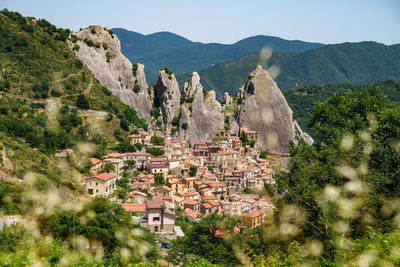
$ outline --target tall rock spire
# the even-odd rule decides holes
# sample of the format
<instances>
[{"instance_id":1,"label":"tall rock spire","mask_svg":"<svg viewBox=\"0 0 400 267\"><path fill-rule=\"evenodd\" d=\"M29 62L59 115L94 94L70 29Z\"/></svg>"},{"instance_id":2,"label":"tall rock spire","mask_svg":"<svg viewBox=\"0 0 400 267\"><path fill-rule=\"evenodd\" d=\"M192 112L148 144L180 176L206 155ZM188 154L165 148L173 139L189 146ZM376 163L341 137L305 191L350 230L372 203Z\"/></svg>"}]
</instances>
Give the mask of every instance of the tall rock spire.
<instances>
[{"instance_id":1,"label":"tall rock spire","mask_svg":"<svg viewBox=\"0 0 400 267\"><path fill-rule=\"evenodd\" d=\"M297 123L293 120L292 111L288 105L283 95L275 82L266 70L263 70L261 66L257 66L250 74L249 78L239 96L239 104L236 113L240 127L245 127L251 130L256 131L259 135L259 145L271 151L282 152L288 152L288 145L291 140L297 141L297 139L302 138L308 143L312 143L312 139L307 134L303 133Z\"/></svg>"}]
</instances>

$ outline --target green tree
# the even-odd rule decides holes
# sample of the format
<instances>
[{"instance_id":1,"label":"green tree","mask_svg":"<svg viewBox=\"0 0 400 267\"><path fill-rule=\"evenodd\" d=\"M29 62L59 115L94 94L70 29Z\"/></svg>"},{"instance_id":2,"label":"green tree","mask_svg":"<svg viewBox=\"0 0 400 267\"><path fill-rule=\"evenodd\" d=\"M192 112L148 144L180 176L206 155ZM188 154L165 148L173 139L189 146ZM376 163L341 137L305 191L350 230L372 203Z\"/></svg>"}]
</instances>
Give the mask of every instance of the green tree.
<instances>
[{"instance_id":1,"label":"green tree","mask_svg":"<svg viewBox=\"0 0 400 267\"><path fill-rule=\"evenodd\" d=\"M189 176L192 177L196 176L197 172L197 167L195 166L190 166L189 171Z\"/></svg>"},{"instance_id":2,"label":"green tree","mask_svg":"<svg viewBox=\"0 0 400 267\"><path fill-rule=\"evenodd\" d=\"M89 103L84 94L80 94L77 99L76 106L79 108L85 109L89 109L90 107Z\"/></svg>"},{"instance_id":3,"label":"green tree","mask_svg":"<svg viewBox=\"0 0 400 267\"><path fill-rule=\"evenodd\" d=\"M164 185L165 182L164 177L163 175L156 175L154 178L155 185L157 186Z\"/></svg>"}]
</instances>

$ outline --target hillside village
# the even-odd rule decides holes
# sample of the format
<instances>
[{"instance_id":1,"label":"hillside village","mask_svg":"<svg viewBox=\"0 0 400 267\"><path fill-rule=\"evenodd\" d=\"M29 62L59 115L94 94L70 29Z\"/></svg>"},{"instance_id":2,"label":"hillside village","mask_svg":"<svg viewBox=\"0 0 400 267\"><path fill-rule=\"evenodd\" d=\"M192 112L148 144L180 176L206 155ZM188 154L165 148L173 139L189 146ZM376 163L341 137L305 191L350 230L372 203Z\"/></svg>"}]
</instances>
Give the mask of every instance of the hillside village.
<instances>
[{"instance_id":1,"label":"hillside village","mask_svg":"<svg viewBox=\"0 0 400 267\"><path fill-rule=\"evenodd\" d=\"M113 153L106 155L103 159L91 158L91 166L90 171L92 175L85 178L84 186L88 194L92 196L106 196L119 203L130 214L134 220L152 232L173 237L182 232L174 224L177 210L181 211L191 221L197 221L202 217L214 212L219 214L224 213L241 216L244 223L251 228L262 224L265 213L272 212L275 207L256 192L262 192L265 183L272 185L276 182L272 177L274 172L265 156L261 159L257 150L247 145L245 154L241 139L237 136L228 136L226 140L215 142L198 142L192 146L186 141L175 138L161 138L139 128L139 133L129 135L128 139L132 145L140 144L142 151L125 153ZM117 190L121 184L125 184L129 192L129 197L118 198ZM247 136L256 139L256 132L245 129L241 129L242 136ZM160 149L164 154L157 156L143 152L151 148ZM68 156L67 151L55 155L59 157ZM154 140L158 141L156 146Z\"/></svg>"}]
</instances>

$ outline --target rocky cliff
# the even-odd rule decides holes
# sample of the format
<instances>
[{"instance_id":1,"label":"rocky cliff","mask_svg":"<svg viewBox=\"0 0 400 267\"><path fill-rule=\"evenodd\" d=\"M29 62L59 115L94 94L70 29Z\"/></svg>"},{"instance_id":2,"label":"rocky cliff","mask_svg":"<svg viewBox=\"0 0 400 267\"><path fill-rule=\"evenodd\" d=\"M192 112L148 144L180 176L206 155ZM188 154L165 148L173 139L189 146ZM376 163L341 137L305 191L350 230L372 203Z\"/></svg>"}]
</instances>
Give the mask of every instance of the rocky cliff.
<instances>
[{"instance_id":1,"label":"rocky cliff","mask_svg":"<svg viewBox=\"0 0 400 267\"><path fill-rule=\"evenodd\" d=\"M289 141L293 140L296 142L299 138L303 138L307 143L312 143L312 139L305 133L303 133L297 122L293 121L292 112L279 88L266 70L263 70L261 66L257 66L253 72L251 72L249 78L242 90L239 91L239 104L236 111L237 120L240 127L245 127L251 130L258 132L259 136L259 145L271 151L280 152L288 152L288 147Z\"/></svg>"},{"instance_id":2,"label":"rocky cliff","mask_svg":"<svg viewBox=\"0 0 400 267\"><path fill-rule=\"evenodd\" d=\"M188 139L192 143L203 141L209 141L219 132L224 128L224 117L222 112L221 105L216 99L216 95L214 91L205 92L200 82L200 77L197 72L193 72L188 81L183 87L182 94L186 101L182 105L179 122L182 130L180 131L181 137ZM187 130L183 129L182 125L186 123L187 125Z\"/></svg>"},{"instance_id":3,"label":"rocky cliff","mask_svg":"<svg viewBox=\"0 0 400 267\"><path fill-rule=\"evenodd\" d=\"M70 47L75 53L78 58L89 68L97 79L122 101L137 111L138 116L145 119L150 123L150 112L152 105L150 98L147 91L147 86L144 71L144 66L140 64L135 65L134 70L130 61L121 53L121 47L120 42L114 34L110 33L108 29L97 26L91 26L71 35L71 39L68 43Z\"/></svg>"},{"instance_id":4,"label":"rocky cliff","mask_svg":"<svg viewBox=\"0 0 400 267\"><path fill-rule=\"evenodd\" d=\"M180 100L181 95L179 87L174 74L170 73L169 70L163 70L165 69L159 71L157 84L154 89L154 102L156 106L160 108L162 114L164 119L164 123L168 128L173 118L179 116Z\"/></svg>"}]
</instances>

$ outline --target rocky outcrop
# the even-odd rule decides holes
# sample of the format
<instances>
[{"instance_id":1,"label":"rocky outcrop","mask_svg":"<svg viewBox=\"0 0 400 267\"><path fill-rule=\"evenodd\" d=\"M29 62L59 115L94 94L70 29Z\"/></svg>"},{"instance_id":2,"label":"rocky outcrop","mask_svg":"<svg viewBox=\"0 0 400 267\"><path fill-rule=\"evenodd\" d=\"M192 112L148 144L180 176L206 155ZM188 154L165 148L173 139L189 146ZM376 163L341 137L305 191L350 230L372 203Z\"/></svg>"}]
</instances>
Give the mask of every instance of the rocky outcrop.
<instances>
[{"instance_id":1,"label":"rocky outcrop","mask_svg":"<svg viewBox=\"0 0 400 267\"><path fill-rule=\"evenodd\" d=\"M226 105L232 105L233 101L232 102L232 97L226 92L225 92L223 97L222 98L222 102Z\"/></svg>"},{"instance_id":2,"label":"rocky outcrop","mask_svg":"<svg viewBox=\"0 0 400 267\"><path fill-rule=\"evenodd\" d=\"M165 70L160 70L158 76L158 80L156 85L154 89L154 95L155 105L160 108L162 114L164 119L164 124L168 127L173 118L179 116L180 100L181 95L179 87L174 74L167 74Z\"/></svg>"},{"instance_id":3,"label":"rocky outcrop","mask_svg":"<svg viewBox=\"0 0 400 267\"><path fill-rule=\"evenodd\" d=\"M184 137L192 143L203 141L209 141L224 127L224 117L222 111L221 104L216 99L216 95L214 91L205 92L200 82L200 77L197 72L193 72L190 77L187 83L185 83L182 93L184 95L187 102L182 105L180 116L180 124L181 128L184 123L187 123L187 130L181 129L181 137Z\"/></svg>"},{"instance_id":4,"label":"rocky outcrop","mask_svg":"<svg viewBox=\"0 0 400 267\"><path fill-rule=\"evenodd\" d=\"M136 75L133 74L132 65L126 57L122 55L120 42L117 37L106 29L99 26L91 26L87 28L72 34L78 37L75 43L71 42L76 38L72 38L68 42L70 48L74 51L76 55L92 72L101 84L105 86L122 101L137 111L138 116L145 119L150 123L150 112L152 105L150 98L147 91L147 85L144 72L144 66L141 64L137 64Z\"/></svg>"},{"instance_id":5,"label":"rocky outcrop","mask_svg":"<svg viewBox=\"0 0 400 267\"><path fill-rule=\"evenodd\" d=\"M293 121L292 112L279 88L266 70L263 70L261 66L257 66L253 72L251 72L248 80L243 89L239 91L239 104L236 111L237 120L240 127L245 127L258 133L260 146L274 152L288 152L288 145L291 140L296 141L300 138L304 138L308 143L312 143L312 139L307 134L303 133L301 129L295 121Z\"/></svg>"}]
</instances>

